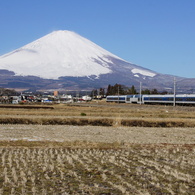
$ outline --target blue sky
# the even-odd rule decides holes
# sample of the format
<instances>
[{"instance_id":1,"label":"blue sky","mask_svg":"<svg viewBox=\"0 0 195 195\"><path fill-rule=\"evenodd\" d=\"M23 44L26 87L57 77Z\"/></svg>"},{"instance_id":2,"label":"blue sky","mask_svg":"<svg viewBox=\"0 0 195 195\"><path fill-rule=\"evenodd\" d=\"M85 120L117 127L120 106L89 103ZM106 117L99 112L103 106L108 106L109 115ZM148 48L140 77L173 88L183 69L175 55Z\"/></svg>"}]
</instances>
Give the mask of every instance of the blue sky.
<instances>
[{"instance_id":1,"label":"blue sky","mask_svg":"<svg viewBox=\"0 0 195 195\"><path fill-rule=\"evenodd\" d=\"M195 78L195 0L18 0L0 0L0 56L31 42L55 30L71 30L92 41L100 46L125 60L160 73L186 77Z\"/></svg>"}]
</instances>

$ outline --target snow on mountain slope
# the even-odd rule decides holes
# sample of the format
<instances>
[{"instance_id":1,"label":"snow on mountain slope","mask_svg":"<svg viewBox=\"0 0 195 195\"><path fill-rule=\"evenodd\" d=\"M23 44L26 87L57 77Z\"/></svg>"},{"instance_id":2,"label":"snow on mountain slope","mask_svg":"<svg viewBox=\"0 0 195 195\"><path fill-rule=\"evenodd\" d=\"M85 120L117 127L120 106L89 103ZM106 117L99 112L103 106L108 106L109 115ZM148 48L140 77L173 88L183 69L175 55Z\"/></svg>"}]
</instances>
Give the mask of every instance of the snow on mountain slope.
<instances>
[{"instance_id":1,"label":"snow on mountain slope","mask_svg":"<svg viewBox=\"0 0 195 195\"><path fill-rule=\"evenodd\" d=\"M137 74L138 73L145 76L154 77L156 74L154 72L141 69L140 69L135 68L130 71L134 74L136 75L133 76L139 77Z\"/></svg>"},{"instance_id":2,"label":"snow on mountain slope","mask_svg":"<svg viewBox=\"0 0 195 195\"><path fill-rule=\"evenodd\" d=\"M75 76L77 77L84 76L97 75L111 73L112 71L108 65L113 63L109 59L113 58L123 60L109 52L90 41L75 33L70 31L55 31L33 42L0 57L0 69L4 69L15 72L16 75L21 76L27 76L31 75L36 76L47 79L57 79L62 76Z\"/></svg>"}]
</instances>

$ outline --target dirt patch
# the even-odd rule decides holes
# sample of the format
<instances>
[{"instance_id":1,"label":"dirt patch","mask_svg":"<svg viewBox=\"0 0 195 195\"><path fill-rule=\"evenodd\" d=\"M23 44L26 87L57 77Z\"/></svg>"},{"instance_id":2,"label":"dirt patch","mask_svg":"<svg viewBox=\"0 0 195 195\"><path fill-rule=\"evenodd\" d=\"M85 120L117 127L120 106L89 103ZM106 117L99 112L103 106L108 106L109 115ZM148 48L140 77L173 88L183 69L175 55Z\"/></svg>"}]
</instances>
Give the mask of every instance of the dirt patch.
<instances>
[{"instance_id":1,"label":"dirt patch","mask_svg":"<svg viewBox=\"0 0 195 195\"><path fill-rule=\"evenodd\" d=\"M76 126L54 125L0 125L0 141L15 141L19 140L30 141L39 141L62 142L72 142L79 141L84 142L105 143L109 143L132 144L186 144L195 144L195 128L161 128L139 127L116 127L82 126Z\"/></svg>"}]
</instances>

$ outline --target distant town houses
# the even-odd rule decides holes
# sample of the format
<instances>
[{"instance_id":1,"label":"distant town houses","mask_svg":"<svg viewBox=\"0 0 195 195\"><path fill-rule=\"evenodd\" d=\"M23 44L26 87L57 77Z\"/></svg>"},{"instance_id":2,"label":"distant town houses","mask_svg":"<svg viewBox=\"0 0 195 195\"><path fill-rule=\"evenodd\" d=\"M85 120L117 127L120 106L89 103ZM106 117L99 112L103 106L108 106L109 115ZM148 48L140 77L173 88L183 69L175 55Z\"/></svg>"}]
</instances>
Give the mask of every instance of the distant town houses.
<instances>
[{"instance_id":1,"label":"distant town houses","mask_svg":"<svg viewBox=\"0 0 195 195\"><path fill-rule=\"evenodd\" d=\"M13 95L15 96L9 95L1 95L0 98L0 104L22 104L29 103L27 104L34 103L65 103L82 102L91 101L92 99L91 97L87 95L83 96L74 96L65 94L59 95L57 91L56 91L52 94L46 93L42 94L38 94L28 93L22 93L19 95Z\"/></svg>"}]
</instances>

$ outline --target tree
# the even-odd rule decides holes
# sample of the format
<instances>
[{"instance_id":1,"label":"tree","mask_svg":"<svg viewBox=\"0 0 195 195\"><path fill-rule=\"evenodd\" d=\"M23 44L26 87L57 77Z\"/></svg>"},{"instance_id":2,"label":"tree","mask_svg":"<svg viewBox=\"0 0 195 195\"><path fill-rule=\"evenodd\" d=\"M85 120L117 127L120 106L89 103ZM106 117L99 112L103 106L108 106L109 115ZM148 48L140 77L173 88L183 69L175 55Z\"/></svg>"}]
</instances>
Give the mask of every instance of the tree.
<instances>
[{"instance_id":1,"label":"tree","mask_svg":"<svg viewBox=\"0 0 195 195\"><path fill-rule=\"evenodd\" d=\"M150 90L148 89L144 89L146 90L142 90L142 94L149 94L147 95L151 94Z\"/></svg>"},{"instance_id":2,"label":"tree","mask_svg":"<svg viewBox=\"0 0 195 195\"><path fill-rule=\"evenodd\" d=\"M98 94L98 93L97 89L93 89L95 90L92 90L91 95L92 98L96 97Z\"/></svg>"},{"instance_id":3,"label":"tree","mask_svg":"<svg viewBox=\"0 0 195 195\"><path fill-rule=\"evenodd\" d=\"M112 86L109 84L107 88L107 92L106 95L111 95L112 93Z\"/></svg>"},{"instance_id":4,"label":"tree","mask_svg":"<svg viewBox=\"0 0 195 195\"><path fill-rule=\"evenodd\" d=\"M99 95L104 96L105 94L104 88L100 88L99 91Z\"/></svg>"},{"instance_id":5,"label":"tree","mask_svg":"<svg viewBox=\"0 0 195 195\"><path fill-rule=\"evenodd\" d=\"M8 96L19 95L17 94L19 93L14 90L7 89L3 88L0 88L0 95L3 96Z\"/></svg>"},{"instance_id":6,"label":"tree","mask_svg":"<svg viewBox=\"0 0 195 195\"><path fill-rule=\"evenodd\" d=\"M109 84L108 86L106 95L119 95L117 94L122 95L133 94L137 94L137 92L133 84L131 88L127 88L126 86L119 84L117 84L117 83L113 86Z\"/></svg>"},{"instance_id":7,"label":"tree","mask_svg":"<svg viewBox=\"0 0 195 195\"><path fill-rule=\"evenodd\" d=\"M158 90L157 89L153 89L151 92L151 94L159 94Z\"/></svg>"},{"instance_id":8,"label":"tree","mask_svg":"<svg viewBox=\"0 0 195 195\"><path fill-rule=\"evenodd\" d=\"M128 93L131 94L137 94L137 92L133 84L132 87L128 89Z\"/></svg>"},{"instance_id":9,"label":"tree","mask_svg":"<svg viewBox=\"0 0 195 195\"><path fill-rule=\"evenodd\" d=\"M161 94L164 95L169 93L166 91L162 91Z\"/></svg>"}]
</instances>

